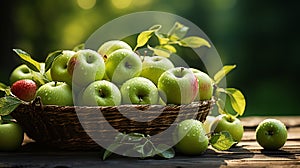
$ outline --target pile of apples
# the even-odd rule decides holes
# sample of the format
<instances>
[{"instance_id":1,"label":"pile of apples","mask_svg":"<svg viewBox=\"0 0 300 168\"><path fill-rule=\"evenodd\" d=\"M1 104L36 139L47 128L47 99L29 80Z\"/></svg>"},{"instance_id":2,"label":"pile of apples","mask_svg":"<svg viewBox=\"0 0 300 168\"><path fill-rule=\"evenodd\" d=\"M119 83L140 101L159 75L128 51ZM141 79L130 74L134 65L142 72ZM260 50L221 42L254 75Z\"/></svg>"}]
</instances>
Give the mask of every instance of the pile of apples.
<instances>
[{"instance_id":1,"label":"pile of apples","mask_svg":"<svg viewBox=\"0 0 300 168\"><path fill-rule=\"evenodd\" d=\"M93 106L117 106L123 104L189 104L194 101L204 100L208 100L212 98L213 90L213 84L211 78L205 73L195 68L181 67L175 67L169 58L161 56L141 56L132 50L131 46L125 42L120 40L110 40L102 44L97 51L89 49L81 49L77 51L64 50L53 61L50 69L44 73L45 83L38 82L34 77L39 75L27 66L23 64L14 69L10 76L11 88L11 92L19 98L25 101L31 101L39 96L44 105L49 105L70 106L74 105Z\"/></svg>"}]
</instances>

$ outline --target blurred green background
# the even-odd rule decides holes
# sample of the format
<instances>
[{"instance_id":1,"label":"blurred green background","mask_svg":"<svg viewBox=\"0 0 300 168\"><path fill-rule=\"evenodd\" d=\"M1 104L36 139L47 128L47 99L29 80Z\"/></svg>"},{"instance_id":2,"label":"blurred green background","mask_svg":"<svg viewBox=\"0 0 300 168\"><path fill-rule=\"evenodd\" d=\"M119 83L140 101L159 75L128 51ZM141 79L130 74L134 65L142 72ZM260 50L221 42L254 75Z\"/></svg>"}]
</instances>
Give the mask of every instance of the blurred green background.
<instances>
[{"instance_id":1,"label":"blurred green background","mask_svg":"<svg viewBox=\"0 0 300 168\"><path fill-rule=\"evenodd\" d=\"M300 45L300 27L298 23L300 15L299 9L300 1L289 1L269 0L263 1L255 0L249 1L227 0L149 0L51 0L21 0L5 1L1 0L0 4L1 12L1 41L0 81L7 84L10 72L21 62L12 49L19 48L24 50L31 54L33 58L39 61L43 61L49 52L59 49L71 49L78 44L83 43L96 30L102 25L117 17L134 12L151 10L169 12L183 17L191 21L200 27L214 44L224 64L236 64L237 68L227 76L227 86L240 89L246 97L247 105L244 116L259 115L298 115L298 105L297 77L299 73L300 59L298 49Z\"/></svg>"}]
</instances>

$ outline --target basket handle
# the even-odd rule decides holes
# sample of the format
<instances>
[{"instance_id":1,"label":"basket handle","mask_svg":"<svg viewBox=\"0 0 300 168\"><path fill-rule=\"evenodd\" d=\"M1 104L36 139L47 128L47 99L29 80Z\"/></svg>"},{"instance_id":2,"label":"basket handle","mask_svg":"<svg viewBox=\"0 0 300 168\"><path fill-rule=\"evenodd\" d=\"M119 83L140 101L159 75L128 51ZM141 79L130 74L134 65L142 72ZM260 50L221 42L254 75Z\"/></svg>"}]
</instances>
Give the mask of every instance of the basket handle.
<instances>
[{"instance_id":1,"label":"basket handle","mask_svg":"<svg viewBox=\"0 0 300 168\"><path fill-rule=\"evenodd\" d=\"M31 104L34 110L38 108L41 110L43 110L43 106L40 96L37 96L32 102Z\"/></svg>"}]
</instances>

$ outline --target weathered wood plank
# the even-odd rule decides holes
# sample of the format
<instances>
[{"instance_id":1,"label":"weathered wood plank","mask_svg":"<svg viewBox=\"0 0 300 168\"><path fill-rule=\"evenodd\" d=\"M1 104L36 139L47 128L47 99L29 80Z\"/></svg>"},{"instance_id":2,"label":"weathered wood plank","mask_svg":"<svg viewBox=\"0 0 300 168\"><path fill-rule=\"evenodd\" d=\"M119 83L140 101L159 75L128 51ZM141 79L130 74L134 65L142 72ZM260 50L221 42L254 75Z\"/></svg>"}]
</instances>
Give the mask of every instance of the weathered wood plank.
<instances>
[{"instance_id":1,"label":"weathered wood plank","mask_svg":"<svg viewBox=\"0 0 300 168\"><path fill-rule=\"evenodd\" d=\"M129 158L116 156L112 157L105 161L101 161L101 152L93 151L64 151L46 148L35 143L29 143L23 147L20 151L7 153L5 152L0 152L0 167L126 167L160 167L158 168L165 167L169 168L174 167L245 167L300 167L300 117L291 116L293 117L246 117L241 119L245 127L245 132L242 140L238 145L227 151L215 151L210 147L203 155L197 156L183 156L179 154L176 154L175 158L166 160L153 158L144 160L136 158ZM288 128L288 140L282 149L274 151L266 151L261 147L258 144L255 139L255 129L258 123L266 118L278 118L286 124ZM33 141L27 139L28 143Z\"/></svg>"}]
</instances>

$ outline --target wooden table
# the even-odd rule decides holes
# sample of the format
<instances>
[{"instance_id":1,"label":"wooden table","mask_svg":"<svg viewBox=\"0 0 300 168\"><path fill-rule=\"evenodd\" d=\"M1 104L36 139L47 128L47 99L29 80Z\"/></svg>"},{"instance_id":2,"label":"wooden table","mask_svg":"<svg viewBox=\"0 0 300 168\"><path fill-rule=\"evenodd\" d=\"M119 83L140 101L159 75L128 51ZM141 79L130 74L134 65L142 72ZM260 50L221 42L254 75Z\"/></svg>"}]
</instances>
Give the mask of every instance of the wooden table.
<instances>
[{"instance_id":1,"label":"wooden table","mask_svg":"<svg viewBox=\"0 0 300 168\"><path fill-rule=\"evenodd\" d=\"M175 158L166 160L164 159L143 159L120 157L112 157L105 161L101 161L101 152L93 151L64 151L46 148L35 143L30 143L22 147L19 151L13 152L0 152L0 167L54 167L58 168L77 167L144 167L142 168L149 167L200 167L300 167L300 116L292 116L288 117L246 117L241 119L245 127L245 132L242 141L235 147L227 151L216 151L210 148L203 155L190 157L191 156L175 156ZM257 143L255 139L255 129L259 122L266 118L276 118L285 123L288 129L288 140L285 145L281 150L273 151L264 151Z\"/></svg>"}]
</instances>

